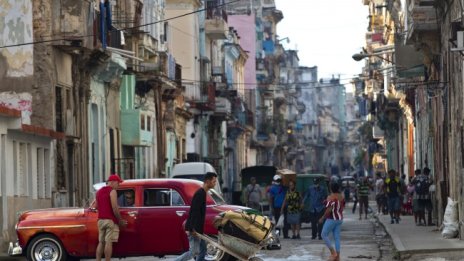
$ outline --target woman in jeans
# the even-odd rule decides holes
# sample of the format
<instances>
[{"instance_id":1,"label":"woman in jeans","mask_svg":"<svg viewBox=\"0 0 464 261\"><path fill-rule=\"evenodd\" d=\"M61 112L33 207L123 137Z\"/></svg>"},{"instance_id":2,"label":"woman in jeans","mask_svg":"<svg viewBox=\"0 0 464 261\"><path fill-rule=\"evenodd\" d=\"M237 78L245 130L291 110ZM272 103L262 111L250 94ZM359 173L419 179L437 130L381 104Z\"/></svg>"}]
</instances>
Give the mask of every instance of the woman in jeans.
<instances>
[{"instance_id":1,"label":"woman in jeans","mask_svg":"<svg viewBox=\"0 0 464 261\"><path fill-rule=\"evenodd\" d=\"M324 214L319 221L321 223L325 222L323 226L322 233L322 237L325 242L331 253L329 260L334 261L340 261L340 236L341 226L343 222L343 210L345 205L345 201L340 191L338 183L331 183L331 189L332 193L327 197L326 204L326 210ZM332 232L335 243L335 249L333 246L328 234Z\"/></svg>"}]
</instances>

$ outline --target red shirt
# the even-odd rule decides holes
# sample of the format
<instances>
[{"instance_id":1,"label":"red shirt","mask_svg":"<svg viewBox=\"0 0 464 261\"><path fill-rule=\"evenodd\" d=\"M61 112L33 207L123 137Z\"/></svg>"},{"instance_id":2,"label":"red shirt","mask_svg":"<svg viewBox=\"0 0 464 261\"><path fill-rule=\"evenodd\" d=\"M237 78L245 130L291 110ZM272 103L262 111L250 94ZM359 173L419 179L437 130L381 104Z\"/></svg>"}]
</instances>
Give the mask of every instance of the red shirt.
<instances>
[{"instance_id":1,"label":"red shirt","mask_svg":"<svg viewBox=\"0 0 464 261\"><path fill-rule=\"evenodd\" d=\"M343 220L343 211L345 203L344 199L343 198L340 202L338 199L332 199L328 201L327 200L326 207L332 207L332 211L331 212L327 217L328 219L339 220Z\"/></svg>"},{"instance_id":2,"label":"red shirt","mask_svg":"<svg viewBox=\"0 0 464 261\"><path fill-rule=\"evenodd\" d=\"M110 194L113 189L113 188L109 186L106 186L97 191L96 196L96 200L98 208L98 219L111 219L116 224L118 224L118 220L114 214L113 211L111 204Z\"/></svg>"}]
</instances>

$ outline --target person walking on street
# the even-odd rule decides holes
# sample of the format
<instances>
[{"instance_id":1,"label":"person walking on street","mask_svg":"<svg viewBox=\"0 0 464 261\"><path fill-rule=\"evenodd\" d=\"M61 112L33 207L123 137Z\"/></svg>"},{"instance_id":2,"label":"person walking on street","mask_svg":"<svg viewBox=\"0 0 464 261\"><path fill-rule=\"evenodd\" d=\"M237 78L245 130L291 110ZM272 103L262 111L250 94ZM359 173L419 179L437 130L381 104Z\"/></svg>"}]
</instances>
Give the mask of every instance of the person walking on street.
<instances>
[{"instance_id":1,"label":"person walking on street","mask_svg":"<svg viewBox=\"0 0 464 261\"><path fill-rule=\"evenodd\" d=\"M279 220L280 215L284 215L284 226L282 229L284 238L289 238L288 233L288 228L286 224L285 212L285 208L282 208L283 200L284 202L286 192L286 188L281 184L282 180L280 175L275 175L273 178L274 183L269 190L269 200L272 212L276 222ZM280 233L280 229L278 229L279 231ZM284 210L283 212L281 211Z\"/></svg>"},{"instance_id":2,"label":"person walking on street","mask_svg":"<svg viewBox=\"0 0 464 261\"><path fill-rule=\"evenodd\" d=\"M301 239L300 234L300 219L301 207L302 203L300 194L296 189L295 182L291 180L289 182L289 189L286 194L284 201L282 205L281 214L286 206L287 208L287 223L290 224L292 231L292 239Z\"/></svg>"},{"instance_id":3,"label":"person walking on street","mask_svg":"<svg viewBox=\"0 0 464 261\"><path fill-rule=\"evenodd\" d=\"M413 192L409 192L413 194L413 213L415 221L415 224L418 226L422 225L422 214L420 213L424 210L422 210L420 205L419 204L419 200L418 195L416 191L416 184L418 183L419 179L421 176L421 169L416 169L414 173L415 173L415 175L411 181L410 184L411 182L410 190ZM425 221L424 219L424 223L425 225Z\"/></svg>"},{"instance_id":4,"label":"person walking on street","mask_svg":"<svg viewBox=\"0 0 464 261\"><path fill-rule=\"evenodd\" d=\"M113 248L113 243L118 242L119 236L119 226L123 227L127 225L127 221L122 219L117 202L117 194L116 190L123 181L116 173L109 176L107 181L107 185L98 190L96 194L96 198L92 205L98 212L98 228L99 242L96 251L96 260L101 261L103 253L106 261L110 261L112 256Z\"/></svg>"},{"instance_id":5,"label":"person walking on street","mask_svg":"<svg viewBox=\"0 0 464 261\"><path fill-rule=\"evenodd\" d=\"M322 231L322 224L318 222L323 214L325 209L324 202L327 197L327 191L320 186L320 178L315 178L313 184L308 189L305 194L302 205L309 199L310 201L310 218L312 233L312 240L317 238L322 239L321 233Z\"/></svg>"},{"instance_id":6,"label":"person walking on street","mask_svg":"<svg viewBox=\"0 0 464 261\"><path fill-rule=\"evenodd\" d=\"M375 191L376 195L375 198L377 205L377 213L379 214L384 213L385 205L384 183L383 177L379 171L376 175Z\"/></svg>"},{"instance_id":7,"label":"person walking on street","mask_svg":"<svg viewBox=\"0 0 464 261\"><path fill-rule=\"evenodd\" d=\"M356 211L356 210L358 203L359 198L358 197L358 193L357 186L359 182L358 177L357 179L357 175L354 175L355 185L353 189L354 190L353 193L353 204L352 211L353 215Z\"/></svg>"},{"instance_id":8,"label":"person walking on street","mask_svg":"<svg viewBox=\"0 0 464 261\"><path fill-rule=\"evenodd\" d=\"M196 191L192 199L188 218L185 224L185 230L188 235L189 243L189 250L174 260L179 261L184 261L192 259L196 257L195 261L203 261L206 253L206 242L198 237L198 234L203 234L203 229L205 221L206 211L206 202L207 194L209 190L215 187L217 180L217 174L213 172L207 172L204 176L204 181L202 187Z\"/></svg>"},{"instance_id":9,"label":"person walking on street","mask_svg":"<svg viewBox=\"0 0 464 261\"><path fill-rule=\"evenodd\" d=\"M254 209L257 210L261 211L260 204L261 200L262 192L260 185L256 183L256 178L254 177L250 177L250 182L245 189L246 206Z\"/></svg>"},{"instance_id":10,"label":"person walking on street","mask_svg":"<svg viewBox=\"0 0 464 261\"><path fill-rule=\"evenodd\" d=\"M363 177L361 181L357 186L358 197L359 203L359 220L361 220L362 219L363 211L365 215L365 219L367 219L368 209L369 195L369 191L371 188L370 183L369 185L368 177Z\"/></svg>"},{"instance_id":11,"label":"person walking on street","mask_svg":"<svg viewBox=\"0 0 464 261\"><path fill-rule=\"evenodd\" d=\"M390 213L391 219L391 224L395 223L399 224L400 204L401 184L399 178L397 175L395 170L392 169L388 171L388 178L386 178L385 183L385 189L387 194L388 202L388 208Z\"/></svg>"},{"instance_id":12,"label":"person walking on street","mask_svg":"<svg viewBox=\"0 0 464 261\"><path fill-rule=\"evenodd\" d=\"M331 253L329 260L334 261L340 261L340 238L341 226L343 222L343 210L345 205L345 201L342 195L341 196L339 185L336 183L331 183L331 194L327 197L326 204L326 209L323 215L319 220L320 225L324 223L322 231L322 237L326 245L329 249ZM329 233L332 233L335 243L335 247L333 247L332 243L329 237Z\"/></svg>"},{"instance_id":13,"label":"person walking on street","mask_svg":"<svg viewBox=\"0 0 464 261\"><path fill-rule=\"evenodd\" d=\"M432 183L432 182L429 176L430 174L430 169L426 167L426 168L423 169L423 173L419 178L415 185L416 191L418 195L418 201L421 211L421 215L423 222L424 220L424 225L432 226L432 212L432 204L430 196L429 189ZM427 224L425 218L425 213L427 210Z\"/></svg>"}]
</instances>

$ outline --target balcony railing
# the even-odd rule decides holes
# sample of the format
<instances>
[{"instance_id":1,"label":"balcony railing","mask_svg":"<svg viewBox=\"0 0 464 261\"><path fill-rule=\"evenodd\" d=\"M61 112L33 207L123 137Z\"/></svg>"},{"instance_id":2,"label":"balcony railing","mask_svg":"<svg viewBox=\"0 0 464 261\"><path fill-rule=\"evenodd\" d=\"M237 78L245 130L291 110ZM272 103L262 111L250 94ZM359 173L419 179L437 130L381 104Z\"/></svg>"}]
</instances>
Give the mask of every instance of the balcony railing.
<instances>
[{"instance_id":1,"label":"balcony railing","mask_svg":"<svg viewBox=\"0 0 464 261\"><path fill-rule=\"evenodd\" d=\"M409 12L409 17L408 21L409 21L408 27L410 32L410 36L415 32L434 31L438 29L436 10L435 9L433 0L418 0L412 1L408 8Z\"/></svg>"},{"instance_id":2,"label":"balcony railing","mask_svg":"<svg viewBox=\"0 0 464 261\"><path fill-rule=\"evenodd\" d=\"M205 32L208 37L215 40L220 39L227 39L228 28L227 19L228 21L227 12L221 7L217 7L218 4L217 1L207 1L205 28Z\"/></svg>"},{"instance_id":3,"label":"balcony railing","mask_svg":"<svg viewBox=\"0 0 464 261\"><path fill-rule=\"evenodd\" d=\"M201 94L199 99L196 99L190 100L192 108L195 108L204 111L214 111L216 106L216 88L214 83L213 82L209 82L204 84L201 86Z\"/></svg>"}]
</instances>

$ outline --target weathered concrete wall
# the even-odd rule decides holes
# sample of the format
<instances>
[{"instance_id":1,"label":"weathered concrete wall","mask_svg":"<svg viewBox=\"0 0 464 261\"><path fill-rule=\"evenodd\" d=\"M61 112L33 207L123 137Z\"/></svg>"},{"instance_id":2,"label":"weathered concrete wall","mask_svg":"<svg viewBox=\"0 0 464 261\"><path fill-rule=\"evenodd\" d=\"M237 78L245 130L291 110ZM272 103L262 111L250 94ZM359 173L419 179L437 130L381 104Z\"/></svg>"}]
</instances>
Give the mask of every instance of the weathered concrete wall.
<instances>
[{"instance_id":1,"label":"weathered concrete wall","mask_svg":"<svg viewBox=\"0 0 464 261\"><path fill-rule=\"evenodd\" d=\"M8 229L2 231L3 243L0 239L0 252L4 252L7 248L8 243L16 241L17 239L16 233L14 228L17 221L17 215L20 211L36 209L47 208L51 207L51 199L36 199L34 200L29 197L7 197L8 213L7 219L8 225ZM5 221L2 215L0 215L0 224L3 224ZM2 206L3 199L0 195L0 209Z\"/></svg>"},{"instance_id":2,"label":"weathered concrete wall","mask_svg":"<svg viewBox=\"0 0 464 261\"><path fill-rule=\"evenodd\" d=\"M33 53L33 45L24 45L22 46L10 47L0 49L0 104L9 108L21 110L23 114L23 123L30 124L31 120L30 117L32 113L31 107L32 103L32 95L29 91L33 84L33 64L34 60ZM32 1L28 0L7 0L0 2L0 46L7 46L21 44L34 41L32 33L33 27L33 16Z\"/></svg>"},{"instance_id":3,"label":"weathered concrete wall","mask_svg":"<svg viewBox=\"0 0 464 261\"><path fill-rule=\"evenodd\" d=\"M32 0L5 0L0 2L0 46L21 44L33 41L32 28ZM3 72L0 71L0 77L11 77L15 78L32 76L33 72L33 59L31 59L33 54L33 45L22 45L24 46L19 46L0 49L0 65L2 60L5 67L1 66Z\"/></svg>"},{"instance_id":4,"label":"weathered concrete wall","mask_svg":"<svg viewBox=\"0 0 464 261\"><path fill-rule=\"evenodd\" d=\"M32 124L44 127L50 129L55 129L54 114L54 98L54 86L56 81L54 77L53 47L49 44L34 44L34 57L34 74L32 86L24 86L26 92L30 92L33 98L32 108L33 110L31 121ZM53 35L51 30L53 22L51 18L51 1L47 0L33 0L33 16L34 22L33 26L34 38L39 39L43 36Z\"/></svg>"}]
</instances>

